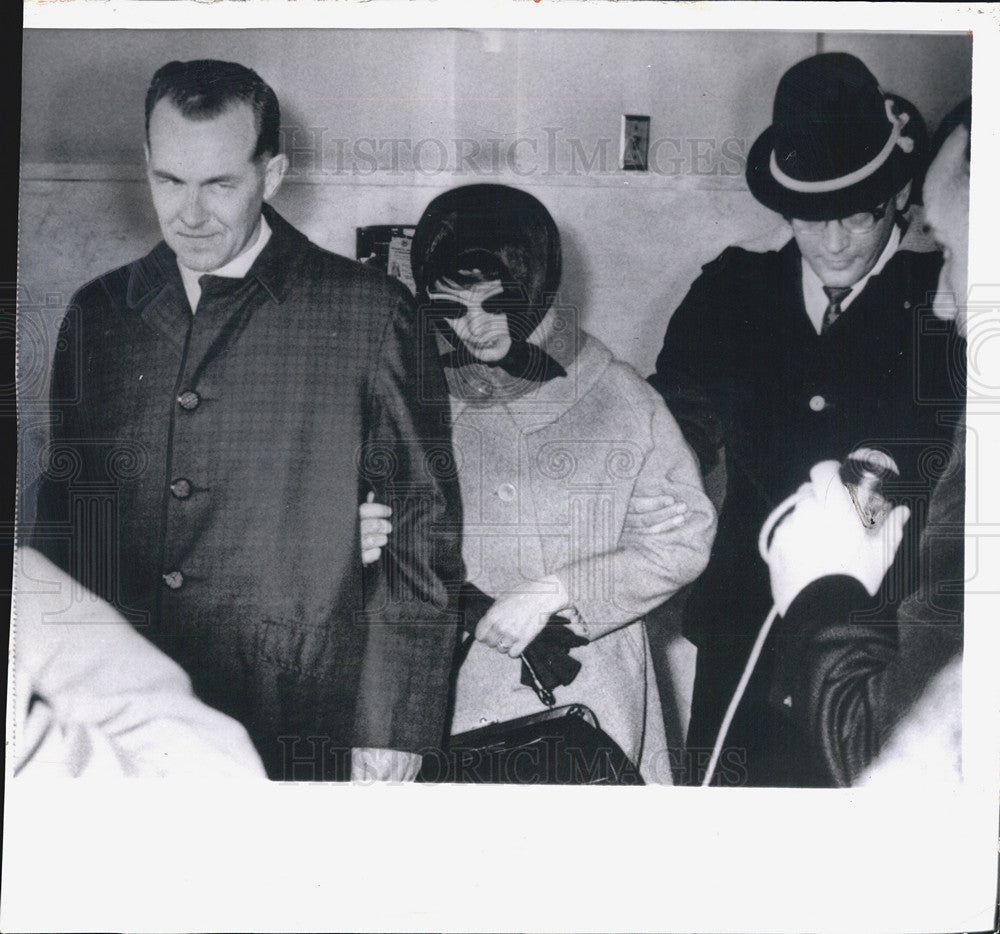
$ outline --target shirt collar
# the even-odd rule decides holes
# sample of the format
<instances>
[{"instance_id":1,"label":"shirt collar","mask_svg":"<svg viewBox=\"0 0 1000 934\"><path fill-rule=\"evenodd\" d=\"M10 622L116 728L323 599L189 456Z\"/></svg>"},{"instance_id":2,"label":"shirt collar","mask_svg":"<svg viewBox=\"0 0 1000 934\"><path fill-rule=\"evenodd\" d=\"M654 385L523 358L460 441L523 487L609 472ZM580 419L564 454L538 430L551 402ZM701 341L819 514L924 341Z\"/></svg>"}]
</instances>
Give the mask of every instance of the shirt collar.
<instances>
[{"instance_id":1,"label":"shirt collar","mask_svg":"<svg viewBox=\"0 0 1000 934\"><path fill-rule=\"evenodd\" d=\"M804 257L801 259L802 271L803 296L807 314L817 333L821 333L824 315L829 302L823 288L823 283ZM872 269L861 279L852 286L852 290L841 302L841 308L844 312L854 300L863 290L870 278L879 274L898 249L901 237L899 226L894 224L890 238Z\"/></svg>"},{"instance_id":2,"label":"shirt collar","mask_svg":"<svg viewBox=\"0 0 1000 934\"><path fill-rule=\"evenodd\" d=\"M270 239L272 231L265 217L261 215L258 235L254 244L224 265L209 272L214 276L230 278L241 278L245 276ZM188 269L178 260L177 264L192 313L196 310L201 293L200 277L207 273Z\"/></svg>"}]
</instances>

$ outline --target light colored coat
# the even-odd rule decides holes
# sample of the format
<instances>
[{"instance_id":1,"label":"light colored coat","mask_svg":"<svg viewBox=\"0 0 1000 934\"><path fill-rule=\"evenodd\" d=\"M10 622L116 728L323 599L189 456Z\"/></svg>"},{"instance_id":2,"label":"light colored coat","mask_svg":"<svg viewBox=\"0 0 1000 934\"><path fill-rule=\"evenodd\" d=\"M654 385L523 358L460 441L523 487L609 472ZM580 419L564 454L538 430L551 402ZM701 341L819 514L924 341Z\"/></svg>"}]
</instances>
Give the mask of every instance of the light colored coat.
<instances>
[{"instance_id":1,"label":"light colored coat","mask_svg":"<svg viewBox=\"0 0 1000 934\"><path fill-rule=\"evenodd\" d=\"M131 627L110 605L91 594L37 551L22 546L15 552L11 650L13 685L7 750L15 775L40 779L75 777L98 779L126 776L200 778L265 779L265 770L244 727L198 700L184 671Z\"/></svg>"},{"instance_id":2,"label":"light colored coat","mask_svg":"<svg viewBox=\"0 0 1000 934\"><path fill-rule=\"evenodd\" d=\"M572 651L584 666L572 684L555 690L557 704L584 703L595 713L602 728L617 741L647 781L671 782L662 712L642 617L702 572L715 533L715 513L702 488L698 467L676 424L658 394L596 339L579 331L580 350L564 376L541 384L520 398L506 403L470 403L453 398L454 441L463 503L463 550L467 579L495 598L516 586L555 574L563 581L590 644ZM520 662L477 641L458 674L453 734L545 709L532 690L520 684ZM689 506L682 527L654 533L623 527L633 493L666 492Z\"/></svg>"}]
</instances>

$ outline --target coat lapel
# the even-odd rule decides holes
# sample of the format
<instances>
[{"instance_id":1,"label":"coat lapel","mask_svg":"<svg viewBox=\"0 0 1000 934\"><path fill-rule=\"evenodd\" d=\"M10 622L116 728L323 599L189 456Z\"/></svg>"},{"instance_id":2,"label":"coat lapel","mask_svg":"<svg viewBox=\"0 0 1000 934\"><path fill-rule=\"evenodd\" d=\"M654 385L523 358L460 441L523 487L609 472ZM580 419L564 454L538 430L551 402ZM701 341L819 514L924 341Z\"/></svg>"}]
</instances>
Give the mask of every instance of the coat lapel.
<instances>
[{"instance_id":1,"label":"coat lapel","mask_svg":"<svg viewBox=\"0 0 1000 934\"><path fill-rule=\"evenodd\" d=\"M130 309L137 309L146 325L161 335L179 358L183 355L192 316L173 253L162 241L145 257L133 264L130 273L126 300Z\"/></svg>"},{"instance_id":2,"label":"coat lapel","mask_svg":"<svg viewBox=\"0 0 1000 934\"><path fill-rule=\"evenodd\" d=\"M779 253L779 258L783 268L774 280L778 285L775 301L775 305L781 312L781 317L775 322L792 340L792 346L800 347L805 340L816 341L819 337L806 311L802 283L802 256L793 237Z\"/></svg>"},{"instance_id":3,"label":"coat lapel","mask_svg":"<svg viewBox=\"0 0 1000 934\"><path fill-rule=\"evenodd\" d=\"M262 209L272 230L271 240L254 263L246 277L240 280L215 280L207 291L218 290L214 302L205 294L196 315L192 314L173 251L162 241L146 256L134 263L130 270L127 297L129 307L138 311L147 326L161 335L179 358L186 356L191 364L198 366L241 331L252 312L269 298L281 303L286 294L292 260L307 240L266 203Z\"/></svg>"},{"instance_id":4,"label":"coat lapel","mask_svg":"<svg viewBox=\"0 0 1000 934\"><path fill-rule=\"evenodd\" d=\"M202 292L187 348L187 370L197 370L219 356L240 334L262 307L270 301L280 304L287 295L289 276L293 276L295 259L309 241L265 203L262 210L272 232L270 239L245 276L238 279L210 275L202 280Z\"/></svg>"}]
</instances>

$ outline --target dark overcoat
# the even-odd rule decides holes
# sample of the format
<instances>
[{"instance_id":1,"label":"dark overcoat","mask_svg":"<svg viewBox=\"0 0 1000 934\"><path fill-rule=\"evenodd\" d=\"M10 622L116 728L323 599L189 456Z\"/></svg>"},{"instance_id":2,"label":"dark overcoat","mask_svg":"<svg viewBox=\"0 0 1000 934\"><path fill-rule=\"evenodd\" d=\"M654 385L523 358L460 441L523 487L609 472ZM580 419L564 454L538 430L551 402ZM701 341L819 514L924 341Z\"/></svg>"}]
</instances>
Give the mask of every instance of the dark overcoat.
<instances>
[{"instance_id":1,"label":"dark overcoat","mask_svg":"<svg viewBox=\"0 0 1000 934\"><path fill-rule=\"evenodd\" d=\"M459 546L460 501L452 457L447 397L433 342L421 340L409 293L384 275L321 249L264 206L273 235L244 279L205 277L196 315L191 312L173 252L162 242L145 257L84 285L70 303L56 350L51 395L53 423L34 539L59 564L114 604L138 629L184 666L201 698L244 723L274 778L331 778L346 775L348 748L361 746L412 750L442 742L449 678L457 630L448 584L463 579ZM363 581L359 551L358 506L369 489L395 508L395 531L382 563Z\"/></svg>"}]
</instances>

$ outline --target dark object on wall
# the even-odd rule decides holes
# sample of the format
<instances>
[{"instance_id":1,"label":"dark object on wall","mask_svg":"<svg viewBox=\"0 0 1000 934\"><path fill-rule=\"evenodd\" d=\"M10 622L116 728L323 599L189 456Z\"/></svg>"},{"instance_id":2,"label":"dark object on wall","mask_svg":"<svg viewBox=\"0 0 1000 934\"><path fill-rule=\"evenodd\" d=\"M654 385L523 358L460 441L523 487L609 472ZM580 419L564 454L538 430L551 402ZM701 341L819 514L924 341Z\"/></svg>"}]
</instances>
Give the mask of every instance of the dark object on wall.
<instances>
[{"instance_id":1,"label":"dark object on wall","mask_svg":"<svg viewBox=\"0 0 1000 934\"><path fill-rule=\"evenodd\" d=\"M624 114L622 120L620 166L621 170L648 171L648 153L650 137L650 118L644 115Z\"/></svg>"},{"instance_id":2,"label":"dark object on wall","mask_svg":"<svg viewBox=\"0 0 1000 934\"><path fill-rule=\"evenodd\" d=\"M375 266L401 281L414 293L415 287L410 268L410 247L415 228L411 225L372 225L356 228L356 258L362 263Z\"/></svg>"}]
</instances>

